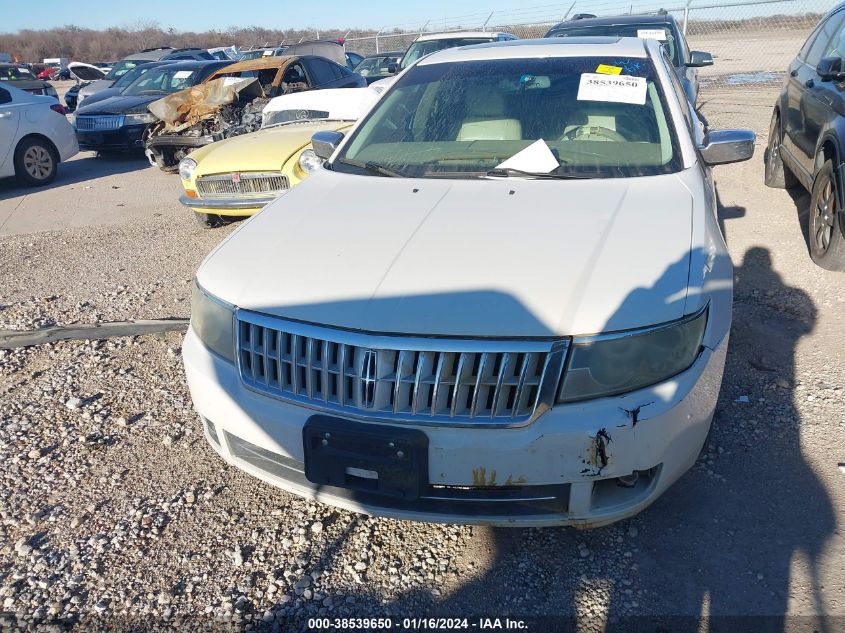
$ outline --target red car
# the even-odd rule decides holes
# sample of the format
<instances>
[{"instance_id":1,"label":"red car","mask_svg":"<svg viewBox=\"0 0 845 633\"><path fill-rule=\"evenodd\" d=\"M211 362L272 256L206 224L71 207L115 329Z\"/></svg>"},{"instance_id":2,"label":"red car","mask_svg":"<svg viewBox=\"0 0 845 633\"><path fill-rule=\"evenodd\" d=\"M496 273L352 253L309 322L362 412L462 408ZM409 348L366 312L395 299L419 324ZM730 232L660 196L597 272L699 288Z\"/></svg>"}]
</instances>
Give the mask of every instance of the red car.
<instances>
[{"instance_id":1,"label":"red car","mask_svg":"<svg viewBox=\"0 0 845 633\"><path fill-rule=\"evenodd\" d=\"M43 70L36 75L38 79L46 80L50 80L54 79L58 72L58 69L54 67L48 67Z\"/></svg>"}]
</instances>

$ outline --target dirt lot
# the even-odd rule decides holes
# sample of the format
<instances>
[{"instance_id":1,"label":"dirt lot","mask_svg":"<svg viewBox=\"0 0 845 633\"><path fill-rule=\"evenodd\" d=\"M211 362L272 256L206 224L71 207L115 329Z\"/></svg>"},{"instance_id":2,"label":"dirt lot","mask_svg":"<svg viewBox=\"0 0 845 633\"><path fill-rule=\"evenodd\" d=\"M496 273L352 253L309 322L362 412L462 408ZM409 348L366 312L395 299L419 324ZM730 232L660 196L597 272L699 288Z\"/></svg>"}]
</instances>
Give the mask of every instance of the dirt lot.
<instances>
[{"instance_id":1,"label":"dirt lot","mask_svg":"<svg viewBox=\"0 0 845 633\"><path fill-rule=\"evenodd\" d=\"M845 625L845 452L845 275L823 271L810 263L805 242L807 196L763 188L761 156L777 84L763 84L754 89L722 87L704 92L704 110L713 126L750 126L758 132L758 153L751 162L715 170L721 218L736 271L734 321L726 373L711 440L695 467L653 506L633 520L584 533L570 529L514 530L428 525L368 518L302 501L225 466L204 441L185 386L178 333L96 342L68 342L0 353L0 610L11 623L51 619L132 630L232 623L269 630L297 630L306 615L357 616L459 615L580 617L578 630L625 630L641 623L647 631L749 630L760 621L732 620L725 616L769 616L766 630L838 631ZM10 180L0 184L0 329L30 329L50 324L189 315L189 279L204 255L232 229L205 231L178 202L178 180L146 166L141 157L100 157L85 152L66 165L55 185L45 190L25 190ZM682 616L712 617L708 628ZM532 630L553 630L551 619Z\"/></svg>"}]
</instances>

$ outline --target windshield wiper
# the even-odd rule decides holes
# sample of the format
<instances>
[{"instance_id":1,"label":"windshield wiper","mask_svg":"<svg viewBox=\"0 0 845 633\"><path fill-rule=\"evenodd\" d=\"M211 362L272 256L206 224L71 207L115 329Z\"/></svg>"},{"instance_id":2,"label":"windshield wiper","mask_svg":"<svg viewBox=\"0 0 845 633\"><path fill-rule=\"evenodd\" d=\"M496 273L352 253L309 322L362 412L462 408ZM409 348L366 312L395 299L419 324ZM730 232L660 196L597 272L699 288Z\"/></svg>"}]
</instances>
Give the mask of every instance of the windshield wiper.
<instances>
[{"instance_id":1,"label":"windshield wiper","mask_svg":"<svg viewBox=\"0 0 845 633\"><path fill-rule=\"evenodd\" d=\"M408 177L404 174L392 170L371 162L363 162L345 159L337 159L335 162L355 167L386 177Z\"/></svg>"},{"instance_id":2,"label":"windshield wiper","mask_svg":"<svg viewBox=\"0 0 845 633\"><path fill-rule=\"evenodd\" d=\"M562 180L581 179L589 179L591 176L580 175L568 173L560 173L550 172L546 173L525 171L512 168L496 168L485 173L487 177L497 177L506 178L512 176L519 176L540 179L558 179Z\"/></svg>"}]
</instances>

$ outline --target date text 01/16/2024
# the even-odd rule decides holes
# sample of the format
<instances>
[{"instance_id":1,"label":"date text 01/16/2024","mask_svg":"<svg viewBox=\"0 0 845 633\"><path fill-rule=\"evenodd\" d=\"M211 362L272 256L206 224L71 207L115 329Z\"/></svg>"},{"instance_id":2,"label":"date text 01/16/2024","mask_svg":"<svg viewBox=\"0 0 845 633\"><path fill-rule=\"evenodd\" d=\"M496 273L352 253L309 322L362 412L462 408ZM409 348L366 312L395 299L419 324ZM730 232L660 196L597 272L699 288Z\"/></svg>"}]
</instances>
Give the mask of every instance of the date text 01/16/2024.
<instances>
[{"instance_id":1,"label":"date text 01/16/2024","mask_svg":"<svg viewBox=\"0 0 845 633\"><path fill-rule=\"evenodd\" d=\"M391 618L308 618L308 630L321 630L325 629L340 630L391 630L410 631L414 630L435 631L458 630L515 630L528 631L528 625L524 620L507 618L479 618L475 619L422 617L423 618L404 618L395 620Z\"/></svg>"}]
</instances>

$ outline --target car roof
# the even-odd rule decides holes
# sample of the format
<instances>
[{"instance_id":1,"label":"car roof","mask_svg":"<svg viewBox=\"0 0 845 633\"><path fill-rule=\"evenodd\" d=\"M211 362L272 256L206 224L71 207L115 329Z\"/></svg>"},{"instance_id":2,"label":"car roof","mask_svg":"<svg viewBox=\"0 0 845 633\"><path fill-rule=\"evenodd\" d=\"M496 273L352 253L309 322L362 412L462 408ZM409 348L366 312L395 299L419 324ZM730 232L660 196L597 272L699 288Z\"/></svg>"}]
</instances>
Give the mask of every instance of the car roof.
<instances>
[{"instance_id":1,"label":"car roof","mask_svg":"<svg viewBox=\"0 0 845 633\"><path fill-rule=\"evenodd\" d=\"M416 42L465 38L472 37L493 39L501 35L513 35L505 32L491 31L456 31L452 32L432 33L420 35L415 41Z\"/></svg>"},{"instance_id":2,"label":"car roof","mask_svg":"<svg viewBox=\"0 0 845 633\"><path fill-rule=\"evenodd\" d=\"M368 59L384 57L399 57L403 56L405 51L387 51L366 55L363 59Z\"/></svg>"},{"instance_id":3,"label":"car roof","mask_svg":"<svg viewBox=\"0 0 845 633\"><path fill-rule=\"evenodd\" d=\"M621 15L567 20L559 23L549 29L549 33L559 30L564 30L570 28L574 28L594 26L608 26L634 24L651 25L660 25L673 24L675 21L673 16L666 14L629 14L627 15Z\"/></svg>"},{"instance_id":4,"label":"car roof","mask_svg":"<svg viewBox=\"0 0 845 633\"><path fill-rule=\"evenodd\" d=\"M475 60L486 60L549 57L598 57L611 56L641 58L647 58L647 40L629 37L572 37L570 38L547 38L486 43L456 48L446 49L427 56L419 61L419 65Z\"/></svg>"},{"instance_id":5,"label":"car roof","mask_svg":"<svg viewBox=\"0 0 845 633\"><path fill-rule=\"evenodd\" d=\"M232 63L227 65L220 69L220 73L227 73L271 69L284 67L297 57L294 56L281 55L283 56L264 56L254 59Z\"/></svg>"},{"instance_id":6,"label":"car roof","mask_svg":"<svg viewBox=\"0 0 845 633\"><path fill-rule=\"evenodd\" d=\"M123 60L138 60L157 61L177 50L171 47L162 47L160 48L149 49L123 57Z\"/></svg>"},{"instance_id":7,"label":"car roof","mask_svg":"<svg viewBox=\"0 0 845 633\"><path fill-rule=\"evenodd\" d=\"M179 70L194 70L204 68L210 65L217 65L221 67L227 65L228 62L224 60L204 60L206 59L196 60L191 59L187 60L179 60L175 61L163 60L156 60L159 61L169 61L166 65L169 68L173 68Z\"/></svg>"}]
</instances>

